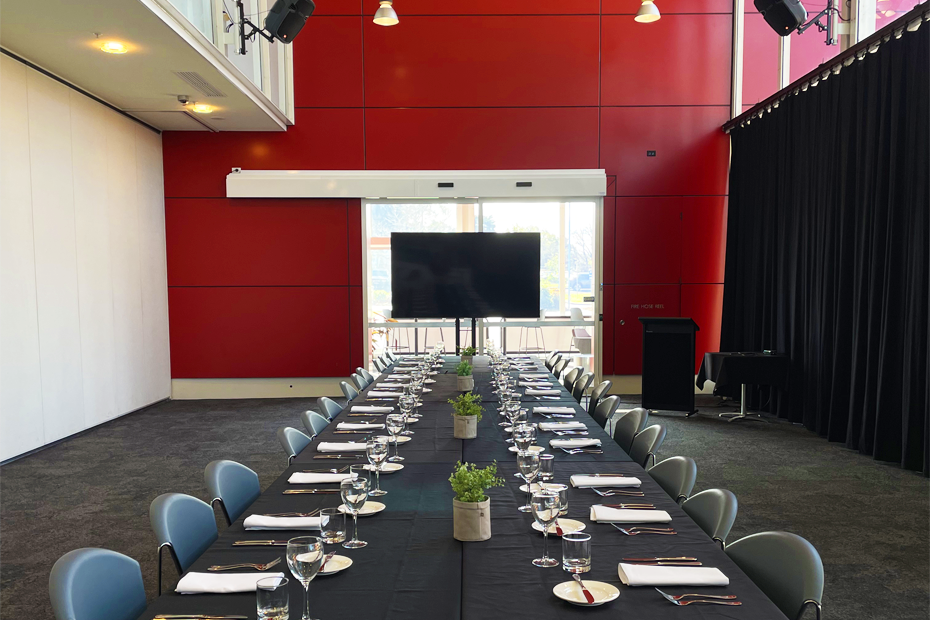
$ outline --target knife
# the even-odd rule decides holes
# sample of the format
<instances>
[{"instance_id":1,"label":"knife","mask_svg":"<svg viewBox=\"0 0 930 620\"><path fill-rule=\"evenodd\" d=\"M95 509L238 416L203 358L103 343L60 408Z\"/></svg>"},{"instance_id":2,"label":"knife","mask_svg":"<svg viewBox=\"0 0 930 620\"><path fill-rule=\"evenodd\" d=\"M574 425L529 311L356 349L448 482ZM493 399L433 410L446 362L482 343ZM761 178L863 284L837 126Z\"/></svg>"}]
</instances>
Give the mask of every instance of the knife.
<instances>
[{"instance_id":1,"label":"knife","mask_svg":"<svg viewBox=\"0 0 930 620\"><path fill-rule=\"evenodd\" d=\"M680 557L660 557L638 558L621 558L622 561L627 562L641 562L664 561L697 561L697 558L693 557L687 557L684 556Z\"/></svg>"},{"instance_id":2,"label":"knife","mask_svg":"<svg viewBox=\"0 0 930 620\"><path fill-rule=\"evenodd\" d=\"M362 457L359 455L350 455L334 454L329 455L317 455L313 456L313 459L354 459L356 460Z\"/></svg>"},{"instance_id":3,"label":"knife","mask_svg":"<svg viewBox=\"0 0 930 620\"><path fill-rule=\"evenodd\" d=\"M284 491L283 490L283 494L304 494L327 493L338 493L341 491L338 489L288 489Z\"/></svg>"},{"instance_id":4,"label":"knife","mask_svg":"<svg viewBox=\"0 0 930 620\"><path fill-rule=\"evenodd\" d=\"M606 507L622 509L633 509L654 510L656 509L654 505L650 504L602 504L602 506Z\"/></svg>"},{"instance_id":5,"label":"knife","mask_svg":"<svg viewBox=\"0 0 930 620\"><path fill-rule=\"evenodd\" d=\"M155 620L247 620L249 616L235 615L214 615L192 614L161 614L154 616Z\"/></svg>"},{"instance_id":6,"label":"knife","mask_svg":"<svg viewBox=\"0 0 930 620\"><path fill-rule=\"evenodd\" d=\"M579 575L576 573L572 575L573 579L579 584L585 597L586 601L590 604L594 604L595 600L593 596L584 585Z\"/></svg>"},{"instance_id":7,"label":"knife","mask_svg":"<svg viewBox=\"0 0 930 620\"><path fill-rule=\"evenodd\" d=\"M248 540L242 540L233 542L233 546L287 546L288 541L284 540L258 540L254 541Z\"/></svg>"}]
</instances>

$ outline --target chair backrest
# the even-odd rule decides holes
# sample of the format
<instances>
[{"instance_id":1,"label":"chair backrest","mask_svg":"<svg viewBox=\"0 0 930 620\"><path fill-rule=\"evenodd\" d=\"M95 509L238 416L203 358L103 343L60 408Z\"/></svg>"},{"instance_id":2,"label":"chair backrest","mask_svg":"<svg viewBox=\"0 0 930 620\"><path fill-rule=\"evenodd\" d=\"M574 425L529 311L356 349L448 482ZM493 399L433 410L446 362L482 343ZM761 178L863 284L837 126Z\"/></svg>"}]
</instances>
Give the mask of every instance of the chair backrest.
<instances>
[{"instance_id":1,"label":"chair backrest","mask_svg":"<svg viewBox=\"0 0 930 620\"><path fill-rule=\"evenodd\" d=\"M603 429L606 425L608 420L612 416L619 405L620 401L619 396L611 396L601 400L591 416L598 425Z\"/></svg>"},{"instance_id":2,"label":"chair backrest","mask_svg":"<svg viewBox=\"0 0 930 620\"><path fill-rule=\"evenodd\" d=\"M228 525L233 522L262 494L257 474L249 468L239 463L229 460L217 460L209 463L205 469L204 478L208 491L214 502L219 502L222 508Z\"/></svg>"},{"instance_id":3,"label":"chair backrest","mask_svg":"<svg viewBox=\"0 0 930 620\"><path fill-rule=\"evenodd\" d=\"M547 369L554 372L554 369L561 359L561 354L557 352L553 352L555 353L546 361L545 365Z\"/></svg>"},{"instance_id":4,"label":"chair backrest","mask_svg":"<svg viewBox=\"0 0 930 620\"><path fill-rule=\"evenodd\" d=\"M387 349L384 354L388 361L392 363L398 359L394 352L389 349Z\"/></svg>"},{"instance_id":5,"label":"chair backrest","mask_svg":"<svg viewBox=\"0 0 930 620\"><path fill-rule=\"evenodd\" d=\"M56 561L49 576L49 591L53 612L57 620L135 620L146 608L146 596L140 566L136 560L114 551L96 548L83 548L68 552Z\"/></svg>"},{"instance_id":6,"label":"chair backrest","mask_svg":"<svg viewBox=\"0 0 930 620\"><path fill-rule=\"evenodd\" d=\"M608 393L612 386L612 381L602 381L599 385L594 388L589 399L587 413L593 416L593 413L600 400Z\"/></svg>"},{"instance_id":7,"label":"chair backrest","mask_svg":"<svg viewBox=\"0 0 930 620\"><path fill-rule=\"evenodd\" d=\"M732 492L722 489L708 489L694 495L681 504L682 509L700 526L702 530L723 546L737 516L738 506L737 498Z\"/></svg>"},{"instance_id":8,"label":"chair backrest","mask_svg":"<svg viewBox=\"0 0 930 620\"><path fill-rule=\"evenodd\" d=\"M771 531L754 534L740 539L726 546L725 552L788 618L799 618L808 604L816 605L818 619L820 618L824 581L824 571L822 561L816 549L805 539L792 533L777 531Z\"/></svg>"},{"instance_id":9,"label":"chair backrest","mask_svg":"<svg viewBox=\"0 0 930 620\"><path fill-rule=\"evenodd\" d=\"M394 361L389 354L389 352L386 352L379 357L379 358L384 366L386 368L391 365Z\"/></svg>"},{"instance_id":10,"label":"chair backrest","mask_svg":"<svg viewBox=\"0 0 930 620\"><path fill-rule=\"evenodd\" d=\"M300 414L300 418L304 426L310 434L311 438L314 437L324 430L329 423L329 420L321 414L314 411L306 411Z\"/></svg>"},{"instance_id":11,"label":"chair backrest","mask_svg":"<svg viewBox=\"0 0 930 620\"><path fill-rule=\"evenodd\" d=\"M617 417L614 423L614 428L613 437L615 441L623 450L629 454L631 453L632 445L635 437L644 430L648 419L648 410L641 408L635 408Z\"/></svg>"},{"instance_id":12,"label":"chair backrest","mask_svg":"<svg viewBox=\"0 0 930 620\"><path fill-rule=\"evenodd\" d=\"M569 370L563 374L562 379L563 386L571 393L575 383L583 370L579 367Z\"/></svg>"},{"instance_id":13,"label":"chair backrest","mask_svg":"<svg viewBox=\"0 0 930 620\"><path fill-rule=\"evenodd\" d=\"M570 319L573 321L579 321L584 320L583 312L581 308L576 307L572 307L570 310Z\"/></svg>"},{"instance_id":14,"label":"chair backrest","mask_svg":"<svg viewBox=\"0 0 930 620\"><path fill-rule=\"evenodd\" d=\"M344 395L348 400L352 400L358 396L359 392L355 388L345 381L340 381L340 387Z\"/></svg>"},{"instance_id":15,"label":"chair backrest","mask_svg":"<svg viewBox=\"0 0 930 620\"><path fill-rule=\"evenodd\" d=\"M359 391L363 390L367 387L367 383L363 377L357 373L353 373L350 377L355 386Z\"/></svg>"},{"instance_id":16,"label":"chair backrest","mask_svg":"<svg viewBox=\"0 0 930 620\"><path fill-rule=\"evenodd\" d=\"M696 462L690 457L675 456L665 459L647 470L649 474L663 489L671 497L679 503L689 497L696 481L697 469Z\"/></svg>"},{"instance_id":17,"label":"chair backrest","mask_svg":"<svg viewBox=\"0 0 930 620\"><path fill-rule=\"evenodd\" d=\"M288 456L288 464L311 442L311 438L297 429L290 427L282 427L277 430L277 436L281 444Z\"/></svg>"},{"instance_id":18,"label":"chair backrest","mask_svg":"<svg viewBox=\"0 0 930 620\"><path fill-rule=\"evenodd\" d=\"M555 363L552 369L553 374L558 378L569 364L569 360L567 359L561 359Z\"/></svg>"},{"instance_id":19,"label":"chair backrest","mask_svg":"<svg viewBox=\"0 0 930 620\"><path fill-rule=\"evenodd\" d=\"M666 428L662 425L657 424L647 428L635 436L633 440L628 455L635 461L645 468L650 459L654 464L657 451L665 439L666 433Z\"/></svg>"},{"instance_id":20,"label":"chair backrest","mask_svg":"<svg viewBox=\"0 0 930 620\"><path fill-rule=\"evenodd\" d=\"M576 380L571 390L573 396L578 403L581 403L583 397L585 392L593 381L594 377L594 374L589 372L585 372Z\"/></svg>"},{"instance_id":21,"label":"chair backrest","mask_svg":"<svg viewBox=\"0 0 930 620\"><path fill-rule=\"evenodd\" d=\"M365 379L368 385L369 385L374 381L374 377L370 372L365 369L361 367L357 367L356 372Z\"/></svg>"},{"instance_id":22,"label":"chair backrest","mask_svg":"<svg viewBox=\"0 0 930 620\"><path fill-rule=\"evenodd\" d=\"M331 421L344 409L339 404L327 397L320 397L318 400L318 405L324 416Z\"/></svg>"},{"instance_id":23,"label":"chair backrest","mask_svg":"<svg viewBox=\"0 0 930 620\"><path fill-rule=\"evenodd\" d=\"M150 522L159 545L170 545L171 553L179 571L184 571L218 538L218 532L213 509L209 504L188 495L177 493L167 493L155 498L150 507Z\"/></svg>"},{"instance_id":24,"label":"chair backrest","mask_svg":"<svg viewBox=\"0 0 930 620\"><path fill-rule=\"evenodd\" d=\"M380 373L384 371L385 370L385 366L381 361L380 359L376 359L372 362L378 372Z\"/></svg>"}]
</instances>

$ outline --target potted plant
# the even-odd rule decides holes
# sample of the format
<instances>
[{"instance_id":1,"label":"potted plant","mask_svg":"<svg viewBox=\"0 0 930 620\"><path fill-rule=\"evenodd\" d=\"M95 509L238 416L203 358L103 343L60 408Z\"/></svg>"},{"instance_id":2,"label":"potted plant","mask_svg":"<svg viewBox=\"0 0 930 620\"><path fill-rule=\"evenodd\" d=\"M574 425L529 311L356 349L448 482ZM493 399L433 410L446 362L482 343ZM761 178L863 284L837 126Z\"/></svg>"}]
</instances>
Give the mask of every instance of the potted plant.
<instances>
[{"instance_id":1,"label":"potted plant","mask_svg":"<svg viewBox=\"0 0 930 620\"><path fill-rule=\"evenodd\" d=\"M481 541L489 539L491 535L490 512L490 499L485 493L486 489L504 485L504 480L497 476L496 462L482 469L478 469L474 464L458 462L449 480L456 496L453 500L453 534L455 539L461 541Z\"/></svg>"},{"instance_id":2,"label":"potted plant","mask_svg":"<svg viewBox=\"0 0 930 620\"><path fill-rule=\"evenodd\" d=\"M473 368L472 365L465 361L461 361L456 368L457 375L457 390L462 392L474 390L474 379L472 373Z\"/></svg>"},{"instance_id":3,"label":"potted plant","mask_svg":"<svg viewBox=\"0 0 930 620\"><path fill-rule=\"evenodd\" d=\"M482 416L482 409L480 403L480 396L471 392L467 392L454 399L450 399L448 402L453 405L454 437L458 439L472 439L476 437L477 429L477 424L480 420Z\"/></svg>"},{"instance_id":4,"label":"potted plant","mask_svg":"<svg viewBox=\"0 0 930 620\"><path fill-rule=\"evenodd\" d=\"M476 353L476 348L470 346L464 347L461 351L461 360L469 364L473 364L473 357Z\"/></svg>"}]
</instances>

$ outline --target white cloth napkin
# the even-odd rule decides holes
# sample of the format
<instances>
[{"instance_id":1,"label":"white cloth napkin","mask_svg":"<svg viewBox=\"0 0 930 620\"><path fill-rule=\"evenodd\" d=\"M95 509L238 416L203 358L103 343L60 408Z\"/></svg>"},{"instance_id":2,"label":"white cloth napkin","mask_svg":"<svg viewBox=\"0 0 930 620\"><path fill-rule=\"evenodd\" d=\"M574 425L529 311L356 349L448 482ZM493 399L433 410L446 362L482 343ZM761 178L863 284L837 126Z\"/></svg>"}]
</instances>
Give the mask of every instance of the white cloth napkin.
<instances>
[{"instance_id":1,"label":"white cloth napkin","mask_svg":"<svg viewBox=\"0 0 930 620\"><path fill-rule=\"evenodd\" d=\"M320 529L321 525L321 517L273 517L258 515L250 515L243 523L243 527L247 530L311 530Z\"/></svg>"},{"instance_id":2,"label":"white cloth napkin","mask_svg":"<svg viewBox=\"0 0 930 620\"><path fill-rule=\"evenodd\" d=\"M525 373L519 375L519 379L546 379L550 376L545 373Z\"/></svg>"},{"instance_id":3,"label":"white cloth napkin","mask_svg":"<svg viewBox=\"0 0 930 620\"><path fill-rule=\"evenodd\" d=\"M385 424L356 423L340 422L337 426L337 430L379 430L385 428Z\"/></svg>"},{"instance_id":4,"label":"white cloth napkin","mask_svg":"<svg viewBox=\"0 0 930 620\"><path fill-rule=\"evenodd\" d=\"M548 382L537 382L523 381L519 381L517 386L524 387L550 387L553 385Z\"/></svg>"},{"instance_id":5,"label":"white cloth napkin","mask_svg":"<svg viewBox=\"0 0 930 620\"><path fill-rule=\"evenodd\" d=\"M570 480L572 486L578 488L613 487L639 487L641 484L641 480L635 477L611 476L571 475Z\"/></svg>"},{"instance_id":6,"label":"white cloth napkin","mask_svg":"<svg viewBox=\"0 0 930 620\"><path fill-rule=\"evenodd\" d=\"M575 430L576 429L585 429L586 427L583 423L571 421L565 422L544 422L539 424L540 430L547 431Z\"/></svg>"},{"instance_id":7,"label":"white cloth napkin","mask_svg":"<svg viewBox=\"0 0 930 620\"><path fill-rule=\"evenodd\" d=\"M288 479L288 483L295 484L317 484L340 483L345 479L354 477L348 473L316 473L294 472Z\"/></svg>"},{"instance_id":8,"label":"white cloth napkin","mask_svg":"<svg viewBox=\"0 0 930 620\"><path fill-rule=\"evenodd\" d=\"M367 397L390 397L399 398L401 395L401 393L397 392L377 391L373 390L367 393Z\"/></svg>"},{"instance_id":9,"label":"white cloth napkin","mask_svg":"<svg viewBox=\"0 0 930 620\"><path fill-rule=\"evenodd\" d=\"M594 438L559 438L550 440L550 446L562 448L579 448L597 446L601 446L601 440Z\"/></svg>"},{"instance_id":10,"label":"white cloth napkin","mask_svg":"<svg viewBox=\"0 0 930 620\"><path fill-rule=\"evenodd\" d=\"M394 406L352 406L350 411L354 412L381 413L388 413L394 410Z\"/></svg>"},{"instance_id":11,"label":"white cloth napkin","mask_svg":"<svg viewBox=\"0 0 930 620\"><path fill-rule=\"evenodd\" d=\"M525 391L527 395L558 395L560 392L556 389L533 389L529 388Z\"/></svg>"},{"instance_id":12,"label":"white cloth napkin","mask_svg":"<svg viewBox=\"0 0 930 620\"><path fill-rule=\"evenodd\" d=\"M672 520L670 516L665 510L649 510L625 509L611 508L601 505L592 505L590 511L590 520L595 522L608 523L668 523Z\"/></svg>"},{"instance_id":13,"label":"white cloth napkin","mask_svg":"<svg viewBox=\"0 0 930 620\"><path fill-rule=\"evenodd\" d=\"M533 410L534 413L542 413L551 414L555 413L562 414L573 414L574 416L575 410L570 407L552 407L542 406L540 407L534 407Z\"/></svg>"},{"instance_id":14,"label":"white cloth napkin","mask_svg":"<svg viewBox=\"0 0 930 620\"><path fill-rule=\"evenodd\" d=\"M673 587L680 586L727 586L729 582L728 578L718 569L714 567L683 567L639 565L620 563L618 569L620 579L623 584L630 586L650 586L654 587L665 586Z\"/></svg>"},{"instance_id":15,"label":"white cloth napkin","mask_svg":"<svg viewBox=\"0 0 930 620\"><path fill-rule=\"evenodd\" d=\"M317 452L335 452L358 451L366 451L366 443L358 442L322 442L317 445Z\"/></svg>"},{"instance_id":16,"label":"white cloth napkin","mask_svg":"<svg viewBox=\"0 0 930 620\"><path fill-rule=\"evenodd\" d=\"M273 577L285 578L283 573L256 572L242 573L212 573L190 572L180 579L176 587L176 592L182 594L219 593L217 594L248 592L255 592L257 580Z\"/></svg>"}]
</instances>

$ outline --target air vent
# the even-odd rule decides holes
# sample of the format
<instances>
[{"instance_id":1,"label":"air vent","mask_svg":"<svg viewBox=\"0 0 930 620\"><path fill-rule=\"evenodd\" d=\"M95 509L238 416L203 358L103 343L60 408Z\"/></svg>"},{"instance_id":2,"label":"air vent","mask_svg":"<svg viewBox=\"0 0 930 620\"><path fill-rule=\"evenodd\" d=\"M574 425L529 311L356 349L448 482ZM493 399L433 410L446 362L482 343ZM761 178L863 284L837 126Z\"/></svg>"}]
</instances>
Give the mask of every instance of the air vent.
<instances>
[{"instance_id":1,"label":"air vent","mask_svg":"<svg viewBox=\"0 0 930 620\"><path fill-rule=\"evenodd\" d=\"M211 97L226 97L227 95L206 81L201 75L196 72L190 71L175 71L174 74L202 94Z\"/></svg>"}]
</instances>

